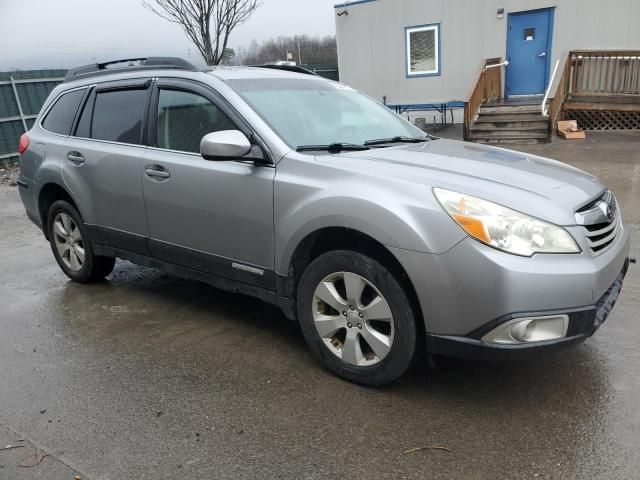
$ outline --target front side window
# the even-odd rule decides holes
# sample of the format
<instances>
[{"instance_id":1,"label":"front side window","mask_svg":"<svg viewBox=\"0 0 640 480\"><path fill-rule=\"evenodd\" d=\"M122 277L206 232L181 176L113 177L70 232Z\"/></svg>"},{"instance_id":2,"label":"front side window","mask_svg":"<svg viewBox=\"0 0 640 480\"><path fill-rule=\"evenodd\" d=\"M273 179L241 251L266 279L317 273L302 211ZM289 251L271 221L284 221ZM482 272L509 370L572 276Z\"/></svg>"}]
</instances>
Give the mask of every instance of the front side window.
<instances>
[{"instance_id":1,"label":"front side window","mask_svg":"<svg viewBox=\"0 0 640 480\"><path fill-rule=\"evenodd\" d=\"M41 126L48 131L63 135L69 135L77 111L86 89L80 89L64 94L57 100L46 116Z\"/></svg>"},{"instance_id":2,"label":"front side window","mask_svg":"<svg viewBox=\"0 0 640 480\"><path fill-rule=\"evenodd\" d=\"M90 133L90 138L132 144L141 144L142 130L142 121L147 100L147 89L132 89L130 90L113 90L96 93ZM80 124L85 120L81 117Z\"/></svg>"},{"instance_id":3,"label":"front side window","mask_svg":"<svg viewBox=\"0 0 640 480\"><path fill-rule=\"evenodd\" d=\"M440 26L437 24L417 27L411 27L406 29L407 61L407 76L440 75L440 60L439 56L440 48Z\"/></svg>"},{"instance_id":4,"label":"front side window","mask_svg":"<svg viewBox=\"0 0 640 480\"><path fill-rule=\"evenodd\" d=\"M209 133L227 130L235 130L236 126L223 111L203 96L189 92L174 90L161 89L159 94L157 118L157 132L156 145L160 148L184 152L200 153L200 143L203 137Z\"/></svg>"},{"instance_id":5,"label":"front side window","mask_svg":"<svg viewBox=\"0 0 640 480\"><path fill-rule=\"evenodd\" d=\"M308 78L268 78L227 80L227 84L237 92L271 127L291 148L313 145L328 145L334 143L348 143L360 145L369 140L398 137L408 137L425 138L425 134L407 121L392 112L386 107L354 89L341 84L309 76Z\"/></svg>"}]
</instances>

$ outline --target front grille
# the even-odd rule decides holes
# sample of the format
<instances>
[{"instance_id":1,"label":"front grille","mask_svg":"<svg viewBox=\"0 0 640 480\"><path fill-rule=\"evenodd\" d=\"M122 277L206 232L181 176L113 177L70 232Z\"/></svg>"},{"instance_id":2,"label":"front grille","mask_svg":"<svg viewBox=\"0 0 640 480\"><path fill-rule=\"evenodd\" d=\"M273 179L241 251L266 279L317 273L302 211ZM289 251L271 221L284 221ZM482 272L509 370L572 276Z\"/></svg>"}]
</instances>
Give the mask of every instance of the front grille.
<instances>
[{"instance_id":1,"label":"front grille","mask_svg":"<svg viewBox=\"0 0 640 480\"><path fill-rule=\"evenodd\" d=\"M613 243L619 234L622 227L622 223L616 200L611 192L608 191L576 212L576 219L578 223L583 228L588 245L593 255L597 256L605 252Z\"/></svg>"},{"instance_id":2,"label":"front grille","mask_svg":"<svg viewBox=\"0 0 640 480\"><path fill-rule=\"evenodd\" d=\"M593 254L598 255L604 252L616 239L619 233L621 225L620 216L616 215L612 222L608 224L600 224L593 226L584 227L588 244Z\"/></svg>"}]
</instances>

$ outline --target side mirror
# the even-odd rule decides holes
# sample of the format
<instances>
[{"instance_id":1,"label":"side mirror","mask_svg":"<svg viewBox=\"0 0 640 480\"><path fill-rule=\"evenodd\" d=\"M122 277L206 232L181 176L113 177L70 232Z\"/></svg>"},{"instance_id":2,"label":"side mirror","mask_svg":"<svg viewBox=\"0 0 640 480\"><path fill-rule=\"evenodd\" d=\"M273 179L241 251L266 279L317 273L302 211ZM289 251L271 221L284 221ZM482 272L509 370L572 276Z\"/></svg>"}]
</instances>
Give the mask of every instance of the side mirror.
<instances>
[{"instance_id":1,"label":"side mirror","mask_svg":"<svg viewBox=\"0 0 640 480\"><path fill-rule=\"evenodd\" d=\"M200 152L203 158L207 160L218 160L218 161L239 159L250 152L252 148L250 142L244 134L237 130L227 130L210 133L203 137L200 144Z\"/></svg>"}]
</instances>

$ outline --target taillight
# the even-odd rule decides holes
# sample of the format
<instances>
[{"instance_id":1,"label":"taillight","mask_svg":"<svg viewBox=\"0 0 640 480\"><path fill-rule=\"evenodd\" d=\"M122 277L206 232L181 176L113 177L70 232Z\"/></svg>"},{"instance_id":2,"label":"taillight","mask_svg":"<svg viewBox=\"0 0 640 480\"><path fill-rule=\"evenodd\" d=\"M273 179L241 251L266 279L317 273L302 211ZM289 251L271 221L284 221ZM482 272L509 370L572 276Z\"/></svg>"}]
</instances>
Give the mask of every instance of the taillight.
<instances>
[{"instance_id":1,"label":"taillight","mask_svg":"<svg viewBox=\"0 0 640 480\"><path fill-rule=\"evenodd\" d=\"M26 133L22 135L21 136L19 140L18 148L18 152L21 156L27 149L29 145L29 139Z\"/></svg>"}]
</instances>

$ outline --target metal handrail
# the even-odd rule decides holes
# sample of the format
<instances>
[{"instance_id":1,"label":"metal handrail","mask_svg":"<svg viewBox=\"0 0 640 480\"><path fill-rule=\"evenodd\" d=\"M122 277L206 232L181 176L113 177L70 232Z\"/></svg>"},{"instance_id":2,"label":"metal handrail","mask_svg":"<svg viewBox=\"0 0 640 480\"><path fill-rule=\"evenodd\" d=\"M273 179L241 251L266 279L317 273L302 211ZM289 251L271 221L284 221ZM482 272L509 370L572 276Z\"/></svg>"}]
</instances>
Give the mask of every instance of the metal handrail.
<instances>
[{"instance_id":1,"label":"metal handrail","mask_svg":"<svg viewBox=\"0 0 640 480\"><path fill-rule=\"evenodd\" d=\"M507 60L505 60L505 61L501 63L488 65L484 67L484 71L485 70L492 68L505 66L505 67L509 65L509 61Z\"/></svg>"},{"instance_id":2,"label":"metal handrail","mask_svg":"<svg viewBox=\"0 0 640 480\"><path fill-rule=\"evenodd\" d=\"M542 115L548 117L548 111L547 104L549 96L551 92L551 89L554 83L555 78L560 62L559 58L556 62L555 67L542 103L541 107Z\"/></svg>"}]
</instances>

